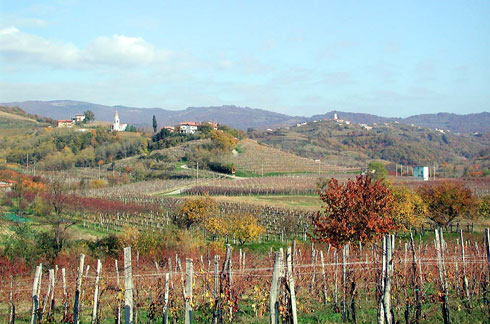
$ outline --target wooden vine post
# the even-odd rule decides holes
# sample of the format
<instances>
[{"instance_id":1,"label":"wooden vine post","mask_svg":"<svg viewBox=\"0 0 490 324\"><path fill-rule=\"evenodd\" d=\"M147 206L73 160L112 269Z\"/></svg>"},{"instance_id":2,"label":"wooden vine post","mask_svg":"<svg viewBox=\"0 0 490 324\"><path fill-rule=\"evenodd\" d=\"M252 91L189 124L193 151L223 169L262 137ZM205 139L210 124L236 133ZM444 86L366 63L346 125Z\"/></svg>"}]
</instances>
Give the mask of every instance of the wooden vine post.
<instances>
[{"instance_id":1,"label":"wooden vine post","mask_svg":"<svg viewBox=\"0 0 490 324\"><path fill-rule=\"evenodd\" d=\"M94 293L93 307L92 314L92 324L94 324L98 323L98 316L99 296L99 288L100 274L102 266L100 259L98 259L97 262L96 275Z\"/></svg>"},{"instance_id":2,"label":"wooden vine post","mask_svg":"<svg viewBox=\"0 0 490 324\"><path fill-rule=\"evenodd\" d=\"M468 281L466 274L466 268L465 251L463 233L462 229L461 228L460 233L461 254L462 264L463 287L464 297L464 303L467 308L469 308L470 304L469 284Z\"/></svg>"},{"instance_id":3,"label":"wooden vine post","mask_svg":"<svg viewBox=\"0 0 490 324\"><path fill-rule=\"evenodd\" d=\"M489 228L486 228L485 231L485 248L487 259L488 277L487 288L490 283L490 232Z\"/></svg>"},{"instance_id":4,"label":"wooden vine post","mask_svg":"<svg viewBox=\"0 0 490 324\"><path fill-rule=\"evenodd\" d=\"M297 310L295 290L295 286L292 265L294 252L292 252L292 248L288 246L286 254L287 272L287 276L286 276L290 294L290 304L291 308L290 311L292 319L292 324L296 324L298 323L297 316Z\"/></svg>"},{"instance_id":5,"label":"wooden vine post","mask_svg":"<svg viewBox=\"0 0 490 324\"><path fill-rule=\"evenodd\" d=\"M79 259L79 264L77 278L75 294L74 308L73 315L73 322L74 324L78 324L79 322L80 299L82 286L83 273L85 256L84 254L80 254Z\"/></svg>"},{"instance_id":6,"label":"wooden vine post","mask_svg":"<svg viewBox=\"0 0 490 324\"><path fill-rule=\"evenodd\" d=\"M39 293L38 291L40 283L40 279L42 270L42 264L40 264L40 265L36 267L32 290L32 306L31 319L30 324L36 324L37 322L37 316L39 305Z\"/></svg>"},{"instance_id":7,"label":"wooden vine post","mask_svg":"<svg viewBox=\"0 0 490 324\"><path fill-rule=\"evenodd\" d=\"M414 293L415 315L415 323L419 323L421 316L421 294L420 292L422 288L418 280L417 271L417 258L415 250L415 245L412 232L410 234L410 248L412 256L411 275L411 284L414 289Z\"/></svg>"},{"instance_id":8,"label":"wooden vine post","mask_svg":"<svg viewBox=\"0 0 490 324\"><path fill-rule=\"evenodd\" d=\"M444 257L444 251L445 243L443 238L442 229L436 230L435 231L435 246L437 254L437 260L439 276L440 286L442 301L441 305L443 318L445 324L451 324L450 318L448 301L448 297L447 278Z\"/></svg>"},{"instance_id":9,"label":"wooden vine post","mask_svg":"<svg viewBox=\"0 0 490 324\"><path fill-rule=\"evenodd\" d=\"M323 251L320 250L320 258L321 266L322 278L323 282L322 283L323 297L323 301L324 305L327 305L327 282L326 278L325 265ZM328 258L328 255L327 256Z\"/></svg>"},{"instance_id":10,"label":"wooden vine post","mask_svg":"<svg viewBox=\"0 0 490 324\"><path fill-rule=\"evenodd\" d=\"M11 275L10 286L9 307L8 322L8 324L14 324L15 322L15 306L13 298L13 278Z\"/></svg>"},{"instance_id":11,"label":"wooden vine post","mask_svg":"<svg viewBox=\"0 0 490 324\"><path fill-rule=\"evenodd\" d=\"M133 315L133 284L132 275L131 252L131 247L125 247L124 250L124 275L125 279L124 283L125 287L125 324L132 324L134 320Z\"/></svg>"},{"instance_id":12,"label":"wooden vine post","mask_svg":"<svg viewBox=\"0 0 490 324\"><path fill-rule=\"evenodd\" d=\"M379 286L379 296L378 305L377 318L378 324L385 324L384 303L385 282L386 272L386 236L384 236L382 240L382 264L381 273L379 277L379 282L377 283Z\"/></svg>"},{"instance_id":13,"label":"wooden vine post","mask_svg":"<svg viewBox=\"0 0 490 324\"><path fill-rule=\"evenodd\" d=\"M386 267L384 283L384 292L383 297L384 313L386 324L392 324L393 322L392 314L391 309L391 288L393 277L393 248L394 244L393 239L391 235L386 235Z\"/></svg>"},{"instance_id":14,"label":"wooden vine post","mask_svg":"<svg viewBox=\"0 0 490 324\"><path fill-rule=\"evenodd\" d=\"M66 321L68 313L68 300L66 286L66 272L65 268L63 268L61 269L62 275L63 295L63 321Z\"/></svg>"},{"instance_id":15,"label":"wooden vine post","mask_svg":"<svg viewBox=\"0 0 490 324\"><path fill-rule=\"evenodd\" d=\"M269 298L270 320L270 324L279 324L279 320L280 316L279 311L279 297L280 281L283 276L283 270L284 270L282 258L283 258L283 252L282 248L277 252L275 253L274 264L270 291Z\"/></svg>"},{"instance_id":16,"label":"wooden vine post","mask_svg":"<svg viewBox=\"0 0 490 324\"><path fill-rule=\"evenodd\" d=\"M115 317L116 323L117 324L121 324L121 303L119 297L117 300L116 319ZM118 291L121 290L120 282L120 278L118 266L118 261L119 260L115 259L115 263L116 281Z\"/></svg>"},{"instance_id":17,"label":"wooden vine post","mask_svg":"<svg viewBox=\"0 0 490 324\"><path fill-rule=\"evenodd\" d=\"M192 300L193 294L192 296L193 276L193 260L189 258L186 258L186 272L185 295L185 324L192 324Z\"/></svg>"},{"instance_id":18,"label":"wooden vine post","mask_svg":"<svg viewBox=\"0 0 490 324\"><path fill-rule=\"evenodd\" d=\"M168 319L169 299L169 273L166 273L165 276L164 296L163 311L163 324L168 324Z\"/></svg>"}]
</instances>

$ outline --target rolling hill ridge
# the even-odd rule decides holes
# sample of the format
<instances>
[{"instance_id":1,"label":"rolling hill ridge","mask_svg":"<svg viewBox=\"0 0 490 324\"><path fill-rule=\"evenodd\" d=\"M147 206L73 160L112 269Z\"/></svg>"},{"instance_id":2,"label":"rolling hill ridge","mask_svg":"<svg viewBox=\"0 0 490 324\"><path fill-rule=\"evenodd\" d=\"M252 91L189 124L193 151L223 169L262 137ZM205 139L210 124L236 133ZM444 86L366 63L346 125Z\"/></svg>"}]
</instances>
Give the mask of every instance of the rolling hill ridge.
<instances>
[{"instance_id":1,"label":"rolling hill ridge","mask_svg":"<svg viewBox=\"0 0 490 324\"><path fill-rule=\"evenodd\" d=\"M356 113L337 111L333 111L309 117L288 115L265 110L246 107L239 107L231 105L204 107L190 107L184 110L168 110L160 108L144 108L121 106L109 106L79 101L63 100L54 101L30 101L5 103L1 105L13 107L17 106L31 114L36 114L56 119L65 119L87 110L92 110L98 120L107 121L112 121L116 109L122 121L126 121L135 126L151 126L152 115L156 116L159 126L170 125L185 121L198 121L211 120L244 130L251 128L263 129L294 125L299 123L332 118L336 112L338 117L356 123L373 124L371 123L397 122L409 125L413 124L433 129L442 129L460 133L471 133L475 132L490 133L490 112L462 115L448 113L428 114L416 115L405 118L386 117L362 113Z\"/></svg>"}]
</instances>

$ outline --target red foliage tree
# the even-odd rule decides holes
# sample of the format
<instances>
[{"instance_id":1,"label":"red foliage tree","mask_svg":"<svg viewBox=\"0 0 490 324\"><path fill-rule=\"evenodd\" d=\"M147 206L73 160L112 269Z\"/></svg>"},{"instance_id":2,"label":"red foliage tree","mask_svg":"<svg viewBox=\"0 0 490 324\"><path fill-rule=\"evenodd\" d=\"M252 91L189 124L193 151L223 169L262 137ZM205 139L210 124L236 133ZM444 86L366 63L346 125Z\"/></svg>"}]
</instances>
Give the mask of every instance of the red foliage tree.
<instances>
[{"instance_id":1,"label":"red foliage tree","mask_svg":"<svg viewBox=\"0 0 490 324\"><path fill-rule=\"evenodd\" d=\"M329 243L334 246L339 247L349 242L358 242L365 243L376 239L383 235L396 229L390 214L393 204L393 198L390 190L380 181L373 182L369 176L359 176L354 180L349 179L346 183L340 184L337 180L333 178L329 180L328 185L324 191L319 191L320 198L325 203L324 210L318 212L313 218L313 222L314 228L311 237L316 241Z\"/></svg>"}]
</instances>

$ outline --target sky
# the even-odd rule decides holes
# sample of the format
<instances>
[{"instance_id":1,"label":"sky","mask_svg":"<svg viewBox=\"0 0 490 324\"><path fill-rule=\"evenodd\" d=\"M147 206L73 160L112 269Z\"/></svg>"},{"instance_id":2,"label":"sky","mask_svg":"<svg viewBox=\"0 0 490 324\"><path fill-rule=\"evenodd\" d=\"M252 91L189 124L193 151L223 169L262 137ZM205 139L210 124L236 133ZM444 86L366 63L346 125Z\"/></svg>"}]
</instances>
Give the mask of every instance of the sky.
<instances>
[{"instance_id":1,"label":"sky","mask_svg":"<svg viewBox=\"0 0 490 324\"><path fill-rule=\"evenodd\" d=\"M233 105L265 109L291 115L309 116L335 110L404 117L424 113L449 112L461 114L490 111L490 1L348 1L278 1L232 0L124 1L58 0L44 1L0 0L0 102L69 99L109 105L182 109L191 106L210 106Z\"/></svg>"}]
</instances>

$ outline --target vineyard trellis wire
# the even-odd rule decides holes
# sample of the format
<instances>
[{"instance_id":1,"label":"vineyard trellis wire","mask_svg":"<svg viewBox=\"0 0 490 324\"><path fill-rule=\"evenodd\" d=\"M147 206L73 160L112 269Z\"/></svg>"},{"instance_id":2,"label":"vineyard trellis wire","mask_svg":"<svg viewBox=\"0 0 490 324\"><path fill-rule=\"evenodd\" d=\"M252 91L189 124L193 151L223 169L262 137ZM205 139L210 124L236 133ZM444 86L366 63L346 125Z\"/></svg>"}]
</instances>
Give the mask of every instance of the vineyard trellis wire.
<instances>
[{"instance_id":1,"label":"vineyard trellis wire","mask_svg":"<svg viewBox=\"0 0 490 324\"><path fill-rule=\"evenodd\" d=\"M300 316L315 309L327 308L339 313L347 320L355 322L361 307L375 307L384 317L384 323L391 323L407 317L416 322L423 316L435 316L436 309L420 308L421 304L446 305L448 321L461 306L466 316L490 315L490 303L487 298L489 286L489 262L488 229L484 240L471 241L463 239L463 234L453 243L446 242L437 229L435 245L412 239L406 242L388 235L382 243L365 246L352 244L336 249L331 246L300 245L293 241L285 262L282 250L263 256L246 256L245 252L233 253L229 244L224 255L193 255L186 257L168 254L152 262L148 259L131 257L130 249L125 249L124 259L108 259L103 262L82 256L79 262L72 262L49 269L42 265L38 266L33 279L29 274L13 277L4 274L0 280L0 305L10 305L10 312L17 312L17 321L28 321L34 316L59 318L72 316L69 306L78 295L79 316L85 320L91 318L97 321L114 315L122 321L124 309L122 303L132 303L134 318L146 317L150 323L161 317L186 319L189 324L192 317L196 323L205 318L219 317L222 322L236 322L247 315L243 309L243 303L254 303L253 313L247 316L263 316L269 311L271 321L293 322L293 310ZM189 312L193 312L193 317L185 316ZM219 271L219 260L224 260ZM133 292L133 296L127 295L129 289ZM186 266L181 265L184 258ZM126 277L121 280L120 274Z\"/></svg>"}]
</instances>

